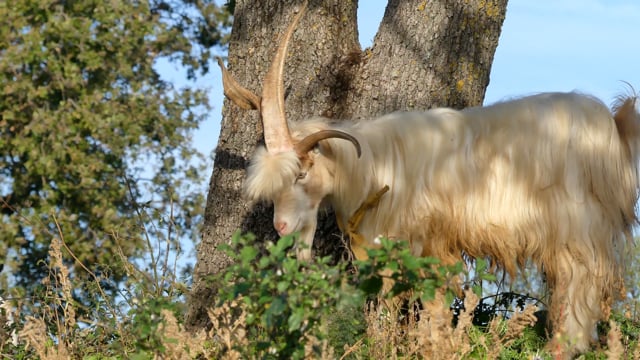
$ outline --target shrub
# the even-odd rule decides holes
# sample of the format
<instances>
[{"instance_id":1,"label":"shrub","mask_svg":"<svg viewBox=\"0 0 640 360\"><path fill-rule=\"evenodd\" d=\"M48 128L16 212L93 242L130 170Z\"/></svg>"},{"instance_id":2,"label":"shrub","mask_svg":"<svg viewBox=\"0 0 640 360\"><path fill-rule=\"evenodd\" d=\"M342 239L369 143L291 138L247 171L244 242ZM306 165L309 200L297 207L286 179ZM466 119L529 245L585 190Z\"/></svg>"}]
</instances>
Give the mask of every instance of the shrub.
<instances>
[{"instance_id":1,"label":"shrub","mask_svg":"<svg viewBox=\"0 0 640 360\"><path fill-rule=\"evenodd\" d=\"M285 236L276 243L267 244L265 255L258 257L260 251L252 235L242 236L238 233L234 237L231 245L223 249L236 262L214 280L214 286L219 289L220 305L237 300L246 316L247 335L250 340L250 348L241 349L253 357L265 357L276 354L280 357L291 358L302 358L312 355L316 357L321 355L322 345L327 339L327 331L323 321L333 312L361 302L360 295L345 283L342 274L345 266L329 266L329 258L324 258L314 262L304 263L299 262L287 251L294 243L294 236Z\"/></svg>"},{"instance_id":2,"label":"shrub","mask_svg":"<svg viewBox=\"0 0 640 360\"><path fill-rule=\"evenodd\" d=\"M153 271L136 268L135 264L125 263L130 268L128 285L117 299L108 297L100 288L105 278L92 274L92 282L71 276L61 254L66 251L63 235L52 240L46 265L48 275L40 287L41 291L28 296L0 299L0 357L16 359L151 359L156 358L179 359L210 358L239 359L273 358L364 359L414 358L419 359L486 359L551 359L555 356L543 350L546 340L531 327L537 320L536 307L524 304L532 299L511 293L479 299L480 280L492 278L486 272L486 262L479 261L472 279L460 264L443 267L436 259L412 257L407 243L382 240L380 248L369 251L370 260L356 262L356 271L347 271L344 265L331 266L326 259L300 264L289 252L295 237L285 237L274 243L260 244L252 235L236 236L225 250L236 262L211 281L219 290L218 302L209 310L212 329L189 334L181 324L184 307L182 292L185 287L172 280L175 276L154 277ZM593 351L580 356L585 359L640 358L640 326L634 317L614 312L611 321L599 327L600 340ZM410 307L416 316L399 317L381 303L399 297L420 303L440 296L445 307ZM446 299L455 293L450 287L459 285L462 280L469 281L464 300L451 310ZM74 299L73 289L78 287L90 288L96 308L88 309ZM457 327L452 324L452 313L457 313ZM487 298L495 298L492 305L486 305ZM473 319L481 312L483 321Z\"/></svg>"}]
</instances>

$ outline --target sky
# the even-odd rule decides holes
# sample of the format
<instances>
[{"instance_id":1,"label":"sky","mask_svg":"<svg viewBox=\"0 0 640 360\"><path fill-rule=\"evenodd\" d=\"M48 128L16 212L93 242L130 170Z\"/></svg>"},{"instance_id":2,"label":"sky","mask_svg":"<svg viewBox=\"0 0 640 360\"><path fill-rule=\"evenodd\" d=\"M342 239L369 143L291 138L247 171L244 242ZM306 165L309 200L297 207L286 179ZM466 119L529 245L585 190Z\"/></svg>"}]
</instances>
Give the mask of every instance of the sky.
<instances>
[{"instance_id":1,"label":"sky","mask_svg":"<svg viewBox=\"0 0 640 360\"><path fill-rule=\"evenodd\" d=\"M492 68L490 83L487 89L485 104L541 92L554 91L578 91L596 96L609 105L617 95L628 89L623 80L632 85L640 92L640 0L510 0ZM198 85L208 88L212 109L208 118L194 135L195 146L205 154L211 154L215 148L220 130L222 102L223 98L220 73L217 66L212 66L211 73L199 81ZM385 9L387 0L360 0L358 12L360 41L363 49L371 45ZM174 78L175 83L180 83L180 79Z\"/></svg>"},{"instance_id":2,"label":"sky","mask_svg":"<svg viewBox=\"0 0 640 360\"><path fill-rule=\"evenodd\" d=\"M485 102L493 102L508 97L519 96L537 92L579 90L596 96L609 104L615 96L625 90L624 80L640 90L640 0L552 0L536 1L518 0L510 1L493 65Z\"/></svg>"}]
</instances>

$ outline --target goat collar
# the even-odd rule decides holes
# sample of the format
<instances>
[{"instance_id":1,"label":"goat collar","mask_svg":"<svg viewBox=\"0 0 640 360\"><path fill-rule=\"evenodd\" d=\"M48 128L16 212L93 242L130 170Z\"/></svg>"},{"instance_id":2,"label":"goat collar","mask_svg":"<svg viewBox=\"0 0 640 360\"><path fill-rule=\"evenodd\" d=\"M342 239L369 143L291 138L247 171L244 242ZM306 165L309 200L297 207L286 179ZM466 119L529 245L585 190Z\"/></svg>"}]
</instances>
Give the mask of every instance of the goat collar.
<instances>
[{"instance_id":1,"label":"goat collar","mask_svg":"<svg viewBox=\"0 0 640 360\"><path fill-rule=\"evenodd\" d=\"M365 260L368 258L366 250L367 246L366 241L363 235L357 232L357 230L364 216L366 211L371 209L377 206L382 196L390 189L388 185L386 185L377 192L369 195L365 201L360 206L349 219L347 223L346 230L339 216L337 219L338 225L342 232L347 234L349 241L349 247L357 260Z\"/></svg>"}]
</instances>

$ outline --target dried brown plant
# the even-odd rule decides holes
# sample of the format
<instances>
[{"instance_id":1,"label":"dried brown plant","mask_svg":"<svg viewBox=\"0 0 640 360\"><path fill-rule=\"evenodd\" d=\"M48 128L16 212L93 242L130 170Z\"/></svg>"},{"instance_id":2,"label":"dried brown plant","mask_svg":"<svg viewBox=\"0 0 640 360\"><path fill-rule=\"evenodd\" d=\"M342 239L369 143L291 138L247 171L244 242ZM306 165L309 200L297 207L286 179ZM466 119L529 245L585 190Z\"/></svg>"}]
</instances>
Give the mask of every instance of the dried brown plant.
<instances>
[{"instance_id":1,"label":"dried brown plant","mask_svg":"<svg viewBox=\"0 0 640 360\"><path fill-rule=\"evenodd\" d=\"M625 353L625 349L622 343L622 333L618 324L615 321L611 320L609 321L610 329L607 334L607 349L605 352L605 354L609 360L614 360L622 358ZM634 358L637 359L637 357Z\"/></svg>"}]
</instances>

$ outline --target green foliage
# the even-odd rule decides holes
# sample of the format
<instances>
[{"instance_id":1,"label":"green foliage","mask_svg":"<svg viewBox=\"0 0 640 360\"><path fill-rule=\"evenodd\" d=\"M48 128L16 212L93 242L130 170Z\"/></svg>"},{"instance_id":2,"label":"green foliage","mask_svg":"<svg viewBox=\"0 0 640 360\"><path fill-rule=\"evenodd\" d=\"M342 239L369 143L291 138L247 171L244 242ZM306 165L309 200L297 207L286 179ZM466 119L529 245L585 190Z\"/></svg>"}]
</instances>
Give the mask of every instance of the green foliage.
<instances>
[{"instance_id":1,"label":"green foliage","mask_svg":"<svg viewBox=\"0 0 640 360\"><path fill-rule=\"evenodd\" d=\"M196 238L203 208L201 157L191 145L191 132L203 120L207 106L205 91L192 88L177 89L162 79L155 66L159 60L167 59L185 67L191 79L206 70L211 48L224 40L230 16L212 1L93 1L43 1L18 0L0 2L0 92L2 99L0 106L0 269L10 270L12 287L34 288L46 272L44 263L52 236L60 226L67 245L77 257L77 261L65 260L71 267L83 262L93 272L118 283L125 275L122 266L113 260L115 253L129 257L143 256L145 236L140 236L139 221L143 216L147 235L153 238L181 229L181 237ZM73 270L79 276L87 275Z\"/></svg>"},{"instance_id":2,"label":"green foliage","mask_svg":"<svg viewBox=\"0 0 640 360\"><path fill-rule=\"evenodd\" d=\"M160 353L161 354L165 352L165 345L166 339L164 335L160 330L164 324L165 320L162 315L162 310L168 310L174 313L176 316L180 314L181 304L177 303L175 298L157 297L149 297L138 303L132 307L126 317L127 321L125 325L131 334L137 334L130 341L130 346L138 356L146 354ZM137 295L145 295L142 292Z\"/></svg>"},{"instance_id":3,"label":"green foliage","mask_svg":"<svg viewBox=\"0 0 640 360\"><path fill-rule=\"evenodd\" d=\"M63 234L59 233L52 241L44 265L47 271L41 285L27 297L0 298L0 356L14 359L59 358L119 359L126 358L149 359L166 354L172 342L170 335L172 329L167 329L167 314L171 314L172 319L179 319L184 310L183 290L187 287L178 281L175 274L168 274L169 270L176 267L162 261L155 264L157 270L139 268L136 264L123 259L127 273L126 287L122 288L117 297L107 294L104 287L108 280L93 272L87 277L74 276L65 263L63 254L74 257L65 244ZM76 301L74 289L84 289L85 301L93 305L89 308L81 302Z\"/></svg>"},{"instance_id":4,"label":"green foliage","mask_svg":"<svg viewBox=\"0 0 640 360\"><path fill-rule=\"evenodd\" d=\"M369 259L365 261L355 261L354 265L359 269L359 288L367 295L377 294L381 289L385 280L392 284L391 288L383 295L387 298L391 298L405 294L411 294L409 301L412 302L417 300L426 301L434 300L437 288L446 288L446 303L453 303L456 287L460 285L455 283L456 276L465 273L463 263L459 262L453 265L441 265L440 260L432 257L417 257L411 254L411 249L408 242L385 239L381 239L380 248L367 250ZM494 276L486 272L487 262L479 258L476 263L476 272L478 280L495 280ZM477 281L472 287L475 293L480 296L482 289Z\"/></svg>"},{"instance_id":5,"label":"green foliage","mask_svg":"<svg viewBox=\"0 0 640 360\"><path fill-rule=\"evenodd\" d=\"M103 290L101 277L94 273L91 282L71 276L62 256L69 252L61 232L51 244L45 264L47 275L40 290L28 298L0 299L0 356L14 359L59 358L109 359L198 358L350 358L425 358L419 351L431 341L423 325L401 323L366 305L366 299L373 289L366 284L368 279L414 279L416 285L397 287L394 291L400 296L411 294L416 299L432 294L431 283L447 285L459 267L442 267L437 261L410 257L406 243L386 243L368 254L381 257L358 263L362 267L356 272L347 272L343 266L330 266L327 259L301 264L288 253L295 239L287 236L276 243L258 244L253 237L236 235L226 251L237 262L213 280L220 291L209 315L215 326L210 332L187 333L181 325L184 310L183 285L176 281L176 275L166 274L167 264L161 264L159 271L139 267L134 263L125 263L128 270L127 282L118 298L109 297ZM479 359L552 359L543 349L546 340L528 325L529 317L523 316L519 322L495 316L489 325L478 327L463 319L457 328L432 346L436 350L453 347L452 356L464 348L464 358ZM602 341L595 351L581 355L585 359L603 359L613 353L630 359L637 350L640 327L636 321L616 313L613 317L620 331L617 335L607 324L599 329L601 339L620 341L624 349L614 352ZM88 311L73 298L72 289L85 288L94 299L95 308ZM434 268L423 273L416 265L422 261ZM385 259L393 271L380 262ZM30 305L28 312L19 311ZM219 316L227 321L216 321Z\"/></svg>"},{"instance_id":6,"label":"green foliage","mask_svg":"<svg viewBox=\"0 0 640 360\"><path fill-rule=\"evenodd\" d=\"M241 236L237 232L230 246L222 246L223 250L235 261L224 273L213 279L212 286L218 289L219 306L240 300L240 306L246 315L247 331L251 346L228 350L240 351L247 357L268 357L275 354L281 357L302 358L308 345L327 340L339 354L345 345L352 345L364 336L366 329L364 313L366 299L379 296L388 299L401 296L412 301L433 299L438 288L446 287L449 298L453 298L453 289L448 289L448 284L454 284L453 279L464 271L462 265L442 266L437 259L412 256L407 242L382 240L380 248L367 250L370 260L354 262L357 270L350 278L346 277L344 266L329 266L329 258L307 263L299 263L288 251L294 244L294 236L283 237L275 244L269 243L262 250L252 235ZM381 295L385 282L391 284L390 289ZM321 351L317 346L313 351Z\"/></svg>"},{"instance_id":7,"label":"green foliage","mask_svg":"<svg viewBox=\"0 0 640 360\"><path fill-rule=\"evenodd\" d=\"M367 324L365 316L364 307L360 304L354 304L338 309L334 309L326 318L326 330L328 343L330 347L334 349L335 354L337 358L341 357L344 353L344 349L345 345L352 346L360 341L365 337L367 329Z\"/></svg>"},{"instance_id":8,"label":"green foliage","mask_svg":"<svg viewBox=\"0 0 640 360\"><path fill-rule=\"evenodd\" d=\"M305 354L305 347L310 341L323 340L327 337L326 331L322 326L324 319L337 309L342 309L349 305L359 303L363 300L354 290L343 284L343 266L329 266L329 258L321 259L316 262L304 263L298 262L287 250L293 246L294 236L285 236L276 243L266 245L265 253L258 258L260 251L253 236L240 236L238 232L234 237L231 245L223 249L235 262L217 280L220 301L225 303L239 298L247 314L246 323L253 346L250 350L242 349L252 356L263 357L273 353L285 358L303 358Z\"/></svg>"},{"instance_id":9,"label":"green foliage","mask_svg":"<svg viewBox=\"0 0 640 360\"><path fill-rule=\"evenodd\" d=\"M482 327L471 327L468 332L472 351L465 357L471 359L485 359L495 357L496 353L498 359L508 360L509 359L517 359L528 360L532 358L541 359L551 358L543 349L546 343L546 339L535 332L535 328L529 327L522 329L515 338L505 344L500 341L507 331L508 323L508 319L497 318L493 328L493 333L487 333L487 329Z\"/></svg>"},{"instance_id":10,"label":"green foliage","mask_svg":"<svg viewBox=\"0 0 640 360\"><path fill-rule=\"evenodd\" d=\"M617 323L629 344L634 347L638 345L640 341L640 319L635 318L631 318L622 314L618 312L614 312L612 315L612 319ZM605 333L609 330L610 326L603 326L603 328L599 329L599 333Z\"/></svg>"}]
</instances>

